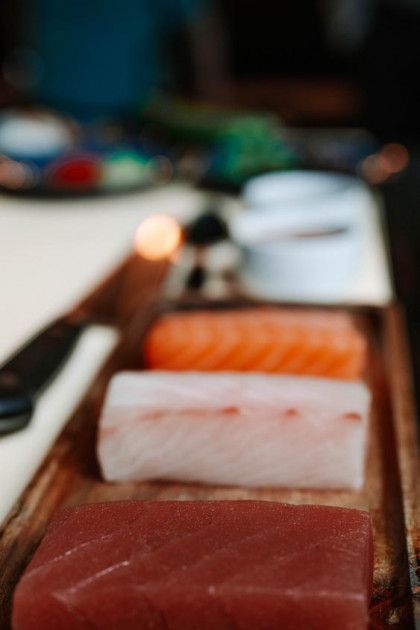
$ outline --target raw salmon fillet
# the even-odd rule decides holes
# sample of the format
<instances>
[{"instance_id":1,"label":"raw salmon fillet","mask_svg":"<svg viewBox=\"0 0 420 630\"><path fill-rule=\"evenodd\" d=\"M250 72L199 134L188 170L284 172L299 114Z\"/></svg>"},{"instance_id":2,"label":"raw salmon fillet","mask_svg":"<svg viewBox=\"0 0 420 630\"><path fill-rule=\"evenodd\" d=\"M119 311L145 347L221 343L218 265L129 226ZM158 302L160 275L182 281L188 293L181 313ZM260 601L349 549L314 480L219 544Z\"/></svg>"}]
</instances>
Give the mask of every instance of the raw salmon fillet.
<instances>
[{"instance_id":1,"label":"raw salmon fillet","mask_svg":"<svg viewBox=\"0 0 420 630\"><path fill-rule=\"evenodd\" d=\"M104 478L111 481L166 479L233 485L327 488L345 487L358 488L363 484L365 449L370 399L369 389L362 383L310 377L261 374L145 371L120 373L112 379L100 418L97 451Z\"/></svg>"},{"instance_id":2,"label":"raw salmon fillet","mask_svg":"<svg viewBox=\"0 0 420 630\"><path fill-rule=\"evenodd\" d=\"M15 593L13 609L13 630L279 630L361 630L367 627L367 615L372 577L372 534L369 514L363 511L311 505L297 506L259 501L157 502L128 501L85 505L65 510L51 523L44 539L18 585Z\"/></svg>"},{"instance_id":3,"label":"raw salmon fillet","mask_svg":"<svg viewBox=\"0 0 420 630\"><path fill-rule=\"evenodd\" d=\"M282 309L266 307L216 311L203 310L168 314L157 320L149 330L144 347L144 357L147 366L152 369L175 370L201 370L206 371L221 370L300 374L351 379L359 378L364 368L366 360L366 339L356 327L353 318L347 313L334 311Z\"/></svg>"}]
</instances>

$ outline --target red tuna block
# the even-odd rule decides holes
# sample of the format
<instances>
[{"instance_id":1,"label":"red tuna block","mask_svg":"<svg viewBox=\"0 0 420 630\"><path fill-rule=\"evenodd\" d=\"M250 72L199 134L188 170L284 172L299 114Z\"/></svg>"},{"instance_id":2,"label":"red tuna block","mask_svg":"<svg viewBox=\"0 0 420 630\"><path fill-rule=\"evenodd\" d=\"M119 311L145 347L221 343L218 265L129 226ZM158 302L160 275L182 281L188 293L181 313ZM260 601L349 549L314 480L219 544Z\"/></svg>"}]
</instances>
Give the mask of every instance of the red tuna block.
<instances>
[{"instance_id":1,"label":"red tuna block","mask_svg":"<svg viewBox=\"0 0 420 630\"><path fill-rule=\"evenodd\" d=\"M311 505L298 506L260 501L156 502L128 501L84 505L61 512L50 525L43 541L19 583L14 597L13 630L93 630L138 630L142 629L189 630L269 630L278 628L296 630L359 630L367 627L368 607L372 577L372 540L370 515L363 511Z\"/></svg>"}]
</instances>

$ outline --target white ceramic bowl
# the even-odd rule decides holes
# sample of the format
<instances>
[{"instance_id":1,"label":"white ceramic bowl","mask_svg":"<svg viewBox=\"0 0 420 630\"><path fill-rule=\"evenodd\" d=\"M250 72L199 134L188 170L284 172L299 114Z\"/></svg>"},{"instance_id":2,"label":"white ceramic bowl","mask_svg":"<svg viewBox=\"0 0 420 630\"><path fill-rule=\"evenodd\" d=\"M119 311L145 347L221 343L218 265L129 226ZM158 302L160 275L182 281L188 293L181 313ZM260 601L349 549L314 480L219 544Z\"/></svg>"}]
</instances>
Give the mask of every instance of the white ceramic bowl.
<instances>
[{"instance_id":1,"label":"white ceramic bowl","mask_svg":"<svg viewBox=\"0 0 420 630\"><path fill-rule=\"evenodd\" d=\"M356 177L319 172L299 171L291 171L260 176L252 179L245 187L243 195L245 211L232 217L230 224L230 231L234 240L241 244L257 243L274 237L289 236L294 232L325 230L351 226L359 223L361 215L372 203L372 195L368 187Z\"/></svg>"},{"instance_id":2,"label":"white ceramic bowl","mask_svg":"<svg viewBox=\"0 0 420 630\"><path fill-rule=\"evenodd\" d=\"M250 294L267 299L303 301L338 301L348 293L349 286L356 278L361 258L361 244L358 229L354 227L308 238L296 238L243 247L242 252L243 257L241 271L241 278L244 289Z\"/></svg>"},{"instance_id":3,"label":"white ceramic bowl","mask_svg":"<svg viewBox=\"0 0 420 630\"><path fill-rule=\"evenodd\" d=\"M281 299L301 301L338 301L348 293L349 286L355 281L361 254L361 219L364 213L374 202L369 188L357 177L324 172L292 171L265 175L254 178L245 186L242 199L245 205L244 211L233 216L230 221L229 228L232 238L240 245L242 253L242 279L245 289L252 294L269 299Z\"/></svg>"},{"instance_id":4,"label":"white ceramic bowl","mask_svg":"<svg viewBox=\"0 0 420 630\"><path fill-rule=\"evenodd\" d=\"M272 206L279 203L283 206L290 204L295 204L307 199L316 200L321 200L331 195L344 194L349 187L354 186L355 182L360 183L358 179L352 176L323 171L292 170L270 173L251 178L245 185L242 192L242 199L246 206L253 207Z\"/></svg>"}]
</instances>

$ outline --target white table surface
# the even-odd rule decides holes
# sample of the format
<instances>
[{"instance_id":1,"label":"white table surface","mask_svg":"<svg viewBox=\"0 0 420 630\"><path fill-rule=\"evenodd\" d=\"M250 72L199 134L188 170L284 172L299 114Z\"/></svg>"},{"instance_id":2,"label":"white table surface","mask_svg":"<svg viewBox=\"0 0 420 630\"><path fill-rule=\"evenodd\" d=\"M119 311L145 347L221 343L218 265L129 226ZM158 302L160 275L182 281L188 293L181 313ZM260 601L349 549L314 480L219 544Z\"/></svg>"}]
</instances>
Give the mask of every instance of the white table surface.
<instances>
[{"instance_id":1,"label":"white table surface","mask_svg":"<svg viewBox=\"0 0 420 630\"><path fill-rule=\"evenodd\" d=\"M85 295L129 253L135 229L141 220L147 215L160 212L169 213L183 221L201 209L201 195L185 186L172 185L154 191L111 197L70 200L32 200L0 196L0 362L43 325L72 306Z\"/></svg>"}]
</instances>

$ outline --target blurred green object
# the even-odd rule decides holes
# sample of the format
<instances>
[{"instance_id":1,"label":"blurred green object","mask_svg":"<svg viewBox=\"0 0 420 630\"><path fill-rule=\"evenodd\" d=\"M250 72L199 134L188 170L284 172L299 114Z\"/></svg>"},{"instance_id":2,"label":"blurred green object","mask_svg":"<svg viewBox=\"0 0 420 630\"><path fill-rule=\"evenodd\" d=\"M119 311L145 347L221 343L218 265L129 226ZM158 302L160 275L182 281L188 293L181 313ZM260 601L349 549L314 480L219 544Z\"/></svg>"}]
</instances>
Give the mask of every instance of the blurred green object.
<instances>
[{"instance_id":1,"label":"blurred green object","mask_svg":"<svg viewBox=\"0 0 420 630\"><path fill-rule=\"evenodd\" d=\"M280 170L292 168L298 163L296 157L278 133L268 126L258 125L252 126L240 119L214 146L214 153L209 168L209 177L217 179L221 178L237 184L254 175L272 170Z\"/></svg>"},{"instance_id":2,"label":"blurred green object","mask_svg":"<svg viewBox=\"0 0 420 630\"><path fill-rule=\"evenodd\" d=\"M182 141L199 142L213 142L233 133L247 134L251 135L264 133L268 130L279 130L281 124L279 119L270 113L248 112L236 112L206 103L184 101L180 99L164 97L161 96L150 103L145 114L166 129L172 137L177 138Z\"/></svg>"},{"instance_id":3,"label":"blurred green object","mask_svg":"<svg viewBox=\"0 0 420 630\"><path fill-rule=\"evenodd\" d=\"M261 112L235 112L209 105L197 104L164 98L153 102L147 111L146 116L165 131L171 139L177 143L199 146L205 154L207 163L206 179L213 179L235 184L240 184L249 177L266 171L292 168L298 165L298 157L288 145L282 134L282 125L280 120L272 114Z\"/></svg>"},{"instance_id":4,"label":"blurred green object","mask_svg":"<svg viewBox=\"0 0 420 630\"><path fill-rule=\"evenodd\" d=\"M113 152L103 160L102 173L102 186L106 189L125 189L137 186L140 184L148 184L152 183L155 173L154 165L150 158L141 155L136 151L128 149L121 149Z\"/></svg>"}]
</instances>

